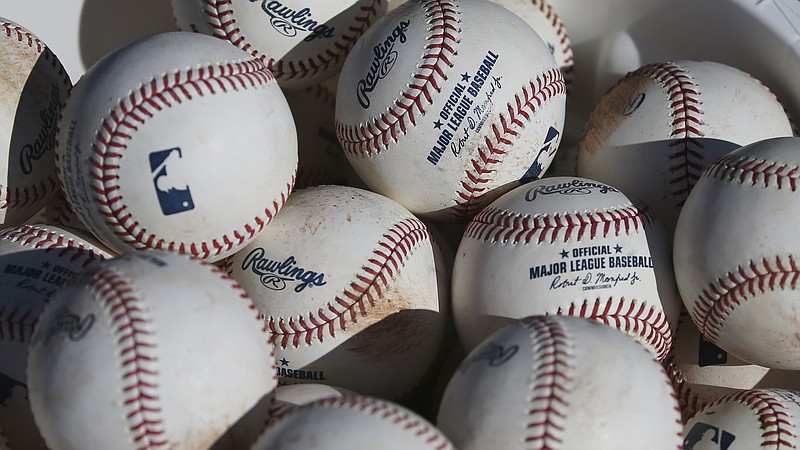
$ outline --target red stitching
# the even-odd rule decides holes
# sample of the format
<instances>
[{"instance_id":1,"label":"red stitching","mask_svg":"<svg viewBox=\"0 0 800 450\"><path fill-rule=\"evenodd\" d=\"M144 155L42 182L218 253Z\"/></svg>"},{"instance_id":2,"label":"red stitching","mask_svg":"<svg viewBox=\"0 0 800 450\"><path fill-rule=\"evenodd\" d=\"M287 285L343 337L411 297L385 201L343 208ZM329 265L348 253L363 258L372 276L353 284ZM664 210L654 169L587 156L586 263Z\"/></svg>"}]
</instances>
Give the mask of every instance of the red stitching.
<instances>
[{"instance_id":1,"label":"red stitching","mask_svg":"<svg viewBox=\"0 0 800 450\"><path fill-rule=\"evenodd\" d=\"M759 159L747 155L729 154L719 158L705 170L704 176L728 182L748 183L753 186L759 186L767 188L774 184L777 189L789 188L793 192L797 190L799 173L798 166L791 166L781 163Z\"/></svg>"},{"instance_id":2,"label":"red stitching","mask_svg":"<svg viewBox=\"0 0 800 450\"><path fill-rule=\"evenodd\" d=\"M35 249L42 249L47 252L58 250L57 257L63 257L68 253L72 254L69 258L70 262L82 258L82 267L86 267L89 264L95 261L101 261L107 259L104 255L84 243L76 241L46 227L35 225L21 225L21 226L10 228L0 231L0 240L7 240L13 242L18 242L23 246Z\"/></svg>"},{"instance_id":3,"label":"red stitching","mask_svg":"<svg viewBox=\"0 0 800 450\"><path fill-rule=\"evenodd\" d=\"M720 277L703 289L690 313L693 320L702 334L708 339L714 343L718 341L724 322L736 307L750 298L759 294L780 289L790 289L797 285L800 270L791 255L784 257L779 255L770 260L763 256L759 262L749 261L745 267L740 266Z\"/></svg>"},{"instance_id":4,"label":"red stitching","mask_svg":"<svg viewBox=\"0 0 800 450\"><path fill-rule=\"evenodd\" d=\"M714 401L707 406L704 411L721 404L731 402L737 402L749 407L758 415L762 440L761 447L784 448L790 448L794 446L797 435L792 432L794 425L790 419L792 414L783 407L781 400L773 396L773 390L767 389L749 389L730 394Z\"/></svg>"},{"instance_id":5,"label":"red stitching","mask_svg":"<svg viewBox=\"0 0 800 450\"><path fill-rule=\"evenodd\" d=\"M630 334L639 336L652 346L659 361L663 361L672 345L673 337L665 316L652 305L648 306L646 302L629 301L624 298L615 299L611 296L603 302L599 297L590 304L590 300L584 300L579 306L572 302L566 310L560 306L555 314L581 317L592 319Z\"/></svg>"},{"instance_id":6,"label":"red stitching","mask_svg":"<svg viewBox=\"0 0 800 450\"><path fill-rule=\"evenodd\" d=\"M269 420L268 427L283 419L299 414L309 409L326 408L349 409L375 416L390 423L407 432L419 440L429 445L432 450L455 450L447 437L426 421L415 414L392 403L381 399L357 395L343 395L338 397L328 397L287 410L278 420Z\"/></svg>"},{"instance_id":7,"label":"red stitching","mask_svg":"<svg viewBox=\"0 0 800 450\"><path fill-rule=\"evenodd\" d=\"M254 57L266 63L267 67L279 81L296 79L301 79L336 66L344 59L353 47L358 39L373 23L377 19L378 7L385 0L374 0L368 5L359 6L360 11L353 19L346 32L341 34L332 44L332 48L326 49L324 54L317 54L302 60L277 60L262 53L250 43L237 26L236 21L233 17L234 11L230 0L204 0L205 4L203 10L208 17L208 24L212 27L214 36L227 41L249 53Z\"/></svg>"},{"instance_id":8,"label":"red stitching","mask_svg":"<svg viewBox=\"0 0 800 450\"><path fill-rule=\"evenodd\" d=\"M156 345L150 318L147 315L143 300L124 277L108 269L96 268L81 276L94 291L105 310L118 345L122 380L124 384L122 390L125 397L123 405L127 410L125 416L135 444L139 449L167 448L170 446L162 419L157 379L159 372L155 366L159 358L155 352Z\"/></svg>"},{"instance_id":9,"label":"red stitching","mask_svg":"<svg viewBox=\"0 0 800 450\"><path fill-rule=\"evenodd\" d=\"M336 134L344 151L353 155L368 156L380 153L388 144L390 139L396 142L400 134L405 134L409 123L416 126L417 116L425 115L425 107L432 104L432 91L440 92L442 82L447 80L446 69L453 66L452 59L457 53L456 49L459 42L457 36L460 32L457 5L449 1L429 0L423 3L428 21L428 33L424 52L418 73L414 74L412 82L407 86L406 91L378 117L358 125L346 125L336 121Z\"/></svg>"},{"instance_id":10,"label":"red stitching","mask_svg":"<svg viewBox=\"0 0 800 450\"><path fill-rule=\"evenodd\" d=\"M35 49L37 53L41 53L46 47L36 36L26 29L12 22L6 21L1 23L7 37L16 38L18 42L24 43L29 47Z\"/></svg>"},{"instance_id":11,"label":"red stitching","mask_svg":"<svg viewBox=\"0 0 800 450\"><path fill-rule=\"evenodd\" d=\"M0 209L17 208L21 208L30 204L34 204L47 198L49 194L55 191L59 186L57 176L51 173L44 179L27 186L17 187L10 191L7 186L0 185Z\"/></svg>"},{"instance_id":12,"label":"red stitching","mask_svg":"<svg viewBox=\"0 0 800 450\"><path fill-rule=\"evenodd\" d=\"M616 236L638 232L647 225L652 225L655 221L655 216L647 206L640 202L633 200L629 206L618 207L613 210L557 213L550 215L524 215L490 206L486 207L471 220L465 229L464 237L486 241L496 241L527 244L533 243L538 244L545 242L554 243L559 240L566 242L573 237L578 240L587 238L606 237L610 234Z\"/></svg>"},{"instance_id":13,"label":"red stitching","mask_svg":"<svg viewBox=\"0 0 800 450\"><path fill-rule=\"evenodd\" d=\"M38 313L29 309L23 310L16 306L10 306L4 304L0 306L0 341L14 341L22 343L30 341L36 324L38 320Z\"/></svg>"},{"instance_id":14,"label":"red stitching","mask_svg":"<svg viewBox=\"0 0 800 450\"><path fill-rule=\"evenodd\" d=\"M151 234L128 212L118 185L118 161L123 155L129 139L138 128L162 109L198 96L249 88L268 83L274 79L272 75L259 60L239 62L191 69L161 76L142 85L120 100L118 106L104 119L95 141L91 146L91 181L100 213L116 235L126 243L137 249L150 248L175 251L203 259L222 253L244 242L262 230L282 207L293 188L295 179L294 174L279 197L264 209L264 216L257 216L241 230L234 230L230 235L223 235L208 242L190 243L166 241Z\"/></svg>"},{"instance_id":15,"label":"red stitching","mask_svg":"<svg viewBox=\"0 0 800 450\"><path fill-rule=\"evenodd\" d=\"M290 344L297 348L302 342L310 346L314 338L322 343L326 335L336 338L336 329L346 330L348 322L356 322L358 314L365 315L368 308L374 307L376 302L381 300L382 291L418 245L431 237L424 223L415 218L407 218L393 225L383 236L373 253L356 278L342 293L324 307L308 313L304 316L291 317L287 319L268 316L267 325L272 335L273 342L285 348Z\"/></svg>"},{"instance_id":16,"label":"red stitching","mask_svg":"<svg viewBox=\"0 0 800 450\"><path fill-rule=\"evenodd\" d=\"M646 65L628 76L643 76L652 78L663 86L669 98L672 118L669 148L672 152L669 157L672 162L670 169L672 176L668 183L672 186L672 194L677 197L677 206L683 206L688 195L696 184L704 169L703 157L702 153L703 145L700 139L705 136L700 127L704 125L700 117L703 113L699 107L703 104L699 99L699 89L685 69L673 63Z\"/></svg>"},{"instance_id":17,"label":"red stitching","mask_svg":"<svg viewBox=\"0 0 800 450\"><path fill-rule=\"evenodd\" d=\"M525 123L531 122L536 112L546 101L555 96L566 92L563 76L559 69L553 68L538 76L523 87L521 93L514 96L514 102L506 105L507 114L499 114L497 123L491 125L491 133L484 137L485 148L478 147L478 158L473 158L465 173L465 177L461 182L461 187L456 193L456 205L454 209L454 215L456 219L470 218L482 207L476 200L490 188L485 185L490 182L496 166L500 163L507 152L504 148L508 146L513 146L512 138L518 136L518 132L525 128Z\"/></svg>"},{"instance_id":18,"label":"red stitching","mask_svg":"<svg viewBox=\"0 0 800 450\"><path fill-rule=\"evenodd\" d=\"M706 407L707 403L702 400L686 381L683 377L677 365L673 363L670 363L665 367L671 381L671 385L675 393L675 398L677 399L681 416L684 423L688 422L697 412Z\"/></svg>"},{"instance_id":19,"label":"red stitching","mask_svg":"<svg viewBox=\"0 0 800 450\"><path fill-rule=\"evenodd\" d=\"M568 407L565 397L571 391L573 380L571 374L574 368L571 340L565 327L559 322L543 316L532 316L521 320L522 325L532 332L530 336L532 345L534 365L531 376L530 389L532 393L531 406L528 412L529 419L527 425L528 434L524 441L537 448L546 449L559 448L563 440L564 424Z\"/></svg>"},{"instance_id":20,"label":"red stitching","mask_svg":"<svg viewBox=\"0 0 800 450\"><path fill-rule=\"evenodd\" d=\"M533 6L538 8L540 12L544 14L545 18L549 20L559 39L559 43L564 56L564 62L565 66L560 69L564 79L566 92L569 93L571 91L574 79L574 58L572 46L564 23L549 3L544 0L532 0Z\"/></svg>"}]
</instances>

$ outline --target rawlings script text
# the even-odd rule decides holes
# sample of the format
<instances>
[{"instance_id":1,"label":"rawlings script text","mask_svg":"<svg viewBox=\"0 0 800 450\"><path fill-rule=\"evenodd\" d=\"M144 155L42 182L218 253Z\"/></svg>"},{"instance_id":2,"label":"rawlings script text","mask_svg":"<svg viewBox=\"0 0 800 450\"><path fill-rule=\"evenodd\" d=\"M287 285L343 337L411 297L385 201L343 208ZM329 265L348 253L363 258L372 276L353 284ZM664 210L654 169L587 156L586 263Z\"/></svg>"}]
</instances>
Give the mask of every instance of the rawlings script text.
<instances>
[{"instance_id":1,"label":"rawlings script text","mask_svg":"<svg viewBox=\"0 0 800 450\"><path fill-rule=\"evenodd\" d=\"M27 175L31 173L33 169L33 162L41 159L47 150L52 149L54 145L56 122L59 112L60 99L59 94L60 90L56 84L51 85L50 101L46 109L41 110L39 114L41 121L41 127L35 142L24 145L20 154L20 166L23 173Z\"/></svg>"},{"instance_id":2,"label":"rawlings script text","mask_svg":"<svg viewBox=\"0 0 800 450\"><path fill-rule=\"evenodd\" d=\"M330 38L334 36L335 28L320 23L316 20L312 18L312 12L309 8L305 7L296 11L286 6L279 1L257 0L249 0L252 2L262 1L261 7L270 17L270 23L274 29L284 36L291 37L295 36L300 32L312 32L303 40L308 42L318 38Z\"/></svg>"},{"instance_id":3,"label":"rawlings script text","mask_svg":"<svg viewBox=\"0 0 800 450\"><path fill-rule=\"evenodd\" d=\"M401 21L387 38L373 48L374 55L368 71L367 75L358 82L356 92L359 103L363 108L368 108L370 104L369 93L373 92L377 85L379 80L385 78L392 69L397 59L397 53L394 49L396 42L406 43L406 31L410 25L410 21Z\"/></svg>"},{"instance_id":4,"label":"rawlings script text","mask_svg":"<svg viewBox=\"0 0 800 450\"><path fill-rule=\"evenodd\" d=\"M561 194L564 195L587 195L596 190L599 194L605 194L609 192L619 192L618 190L610 186L598 183L577 179L570 182L548 185L538 185L528 190L525 197L526 201L533 201L539 195Z\"/></svg>"},{"instance_id":5,"label":"rawlings script text","mask_svg":"<svg viewBox=\"0 0 800 450\"><path fill-rule=\"evenodd\" d=\"M327 282L324 280L325 274L312 271L297 266L297 262L293 256L290 256L282 262L265 258L265 249L258 247L247 254L242 263L242 270L250 270L260 277L260 282L267 288L273 290L281 290L285 289L287 282L295 281L300 282L294 287L294 291L299 293L307 287L322 286Z\"/></svg>"}]
</instances>

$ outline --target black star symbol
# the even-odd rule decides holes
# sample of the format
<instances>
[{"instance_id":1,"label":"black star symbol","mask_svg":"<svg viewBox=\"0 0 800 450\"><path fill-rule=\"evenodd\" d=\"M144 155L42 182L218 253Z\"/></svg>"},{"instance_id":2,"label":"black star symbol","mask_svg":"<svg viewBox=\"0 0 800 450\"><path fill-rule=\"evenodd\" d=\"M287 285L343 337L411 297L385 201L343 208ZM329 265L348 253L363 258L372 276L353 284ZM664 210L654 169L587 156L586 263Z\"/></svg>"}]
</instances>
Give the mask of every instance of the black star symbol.
<instances>
[{"instance_id":1,"label":"black star symbol","mask_svg":"<svg viewBox=\"0 0 800 450\"><path fill-rule=\"evenodd\" d=\"M283 357L280 361L281 365L283 366L287 366L289 362L290 361L288 361L284 358Z\"/></svg>"},{"instance_id":2,"label":"black star symbol","mask_svg":"<svg viewBox=\"0 0 800 450\"><path fill-rule=\"evenodd\" d=\"M563 260L563 258L567 258L569 254L566 250L562 250L560 253L561 256Z\"/></svg>"},{"instance_id":3,"label":"black star symbol","mask_svg":"<svg viewBox=\"0 0 800 450\"><path fill-rule=\"evenodd\" d=\"M45 261L46 262L42 262L42 267L46 269L49 269L50 267L50 263Z\"/></svg>"},{"instance_id":4,"label":"black star symbol","mask_svg":"<svg viewBox=\"0 0 800 450\"><path fill-rule=\"evenodd\" d=\"M614 248L616 253L620 253L622 252L622 248L618 243Z\"/></svg>"},{"instance_id":5,"label":"black star symbol","mask_svg":"<svg viewBox=\"0 0 800 450\"><path fill-rule=\"evenodd\" d=\"M461 75L462 81L469 81L470 76L469 76L467 72L466 72L462 74Z\"/></svg>"},{"instance_id":6,"label":"black star symbol","mask_svg":"<svg viewBox=\"0 0 800 450\"><path fill-rule=\"evenodd\" d=\"M443 125L441 121L439 120L437 120L434 124L435 129L440 129L442 126Z\"/></svg>"}]
</instances>

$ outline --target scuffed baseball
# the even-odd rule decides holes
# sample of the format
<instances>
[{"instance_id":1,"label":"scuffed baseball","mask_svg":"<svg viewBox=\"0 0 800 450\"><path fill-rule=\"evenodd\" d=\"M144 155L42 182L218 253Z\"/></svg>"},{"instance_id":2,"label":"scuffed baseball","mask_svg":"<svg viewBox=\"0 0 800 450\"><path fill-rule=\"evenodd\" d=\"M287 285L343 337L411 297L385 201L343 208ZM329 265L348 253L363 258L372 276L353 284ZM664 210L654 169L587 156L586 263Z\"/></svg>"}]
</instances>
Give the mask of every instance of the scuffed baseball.
<instances>
[{"instance_id":1,"label":"scuffed baseball","mask_svg":"<svg viewBox=\"0 0 800 450\"><path fill-rule=\"evenodd\" d=\"M460 339L466 350L472 349L493 332L516 319L537 314L558 314L590 318L624 331L650 349L662 361L670 349L681 305L675 284L669 241L659 221L648 207L611 185L579 177L550 177L518 187L502 196L484 209L469 222L459 245L453 269L452 292L453 315Z\"/></svg>"},{"instance_id":2,"label":"scuffed baseball","mask_svg":"<svg viewBox=\"0 0 800 450\"><path fill-rule=\"evenodd\" d=\"M164 249L211 261L218 261L246 245L279 211L292 189L297 163L297 142L293 118L283 93L263 63L230 44L206 35L180 32L154 34L124 46L96 63L76 84L63 110L56 142L57 162L63 189L73 211L95 236L118 253L144 249Z\"/></svg>"},{"instance_id":3,"label":"scuffed baseball","mask_svg":"<svg viewBox=\"0 0 800 450\"><path fill-rule=\"evenodd\" d=\"M491 335L467 355L447 385L440 407L436 423L459 450L510 449L518 448L535 449L675 449L680 448L682 425L673 390L663 367L641 346L619 331L585 318L554 316L531 316L509 324Z\"/></svg>"},{"instance_id":4,"label":"scuffed baseball","mask_svg":"<svg viewBox=\"0 0 800 450\"><path fill-rule=\"evenodd\" d=\"M672 236L681 208L706 167L718 157L742 146L767 138L792 135L792 128L782 105L771 91L756 78L732 66L710 61L679 60L646 65L625 75L597 103L589 116L578 146L576 175L608 183L638 198L651 207Z\"/></svg>"},{"instance_id":5,"label":"scuffed baseball","mask_svg":"<svg viewBox=\"0 0 800 450\"><path fill-rule=\"evenodd\" d=\"M0 17L0 66L4 68L0 83L0 228L20 225L39 211L57 190L58 186L53 149L58 117L72 83L60 61L50 48L30 30L11 20Z\"/></svg>"},{"instance_id":6,"label":"scuffed baseball","mask_svg":"<svg viewBox=\"0 0 800 450\"><path fill-rule=\"evenodd\" d=\"M306 188L294 192L281 212L262 234L229 259L230 272L250 294L263 316L275 344L279 384L312 383L330 384L362 394L394 400L415 387L434 361L443 338L447 316L447 303L440 295L440 285L448 282L437 273L437 260L428 229L423 222L397 203L376 193L356 188L332 185Z\"/></svg>"},{"instance_id":7,"label":"scuffed baseball","mask_svg":"<svg viewBox=\"0 0 800 450\"><path fill-rule=\"evenodd\" d=\"M467 220L493 199L521 182L539 178L552 160L559 143L564 121L566 100L564 79L546 44L525 21L508 10L487 0L421 0L403 3L375 23L359 40L342 68L337 91L336 124L339 141L355 170L369 188L398 202L415 214L446 220Z\"/></svg>"},{"instance_id":8,"label":"scuffed baseball","mask_svg":"<svg viewBox=\"0 0 800 450\"><path fill-rule=\"evenodd\" d=\"M55 294L40 317L31 341L27 372L31 406L38 426L50 449L114 448L118 449L163 448L187 449L207 448L264 395L275 387L274 354L265 331L247 294L229 277L213 266L179 253L153 250L136 252L118 257L81 272Z\"/></svg>"},{"instance_id":9,"label":"scuffed baseball","mask_svg":"<svg viewBox=\"0 0 800 450\"><path fill-rule=\"evenodd\" d=\"M800 338L796 308L796 294L800 272L796 262L800 253L800 246L795 239L800 208L798 200L797 182L800 169L800 138L787 137L764 140L739 148L711 164L697 182L679 216L674 239L674 262L676 281L685 306L697 328L709 341L741 359L764 367L793 370L800 370Z\"/></svg>"},{"instance_id":10,"label":"scuffed baseball","mask_svg":"<svg viewBox=\"0 0 800 450\"><path fill-rule=\"evenodd\" d=\"M282 87L291 89L308 87L335 76L341 68L347 55L357 40L387 9L387 0L327 0L323 1L289 0L172 0L172 6L178 25L182 30L197 32L217 37L246 51L264 62Z\"/></svg>"}]
</instances>

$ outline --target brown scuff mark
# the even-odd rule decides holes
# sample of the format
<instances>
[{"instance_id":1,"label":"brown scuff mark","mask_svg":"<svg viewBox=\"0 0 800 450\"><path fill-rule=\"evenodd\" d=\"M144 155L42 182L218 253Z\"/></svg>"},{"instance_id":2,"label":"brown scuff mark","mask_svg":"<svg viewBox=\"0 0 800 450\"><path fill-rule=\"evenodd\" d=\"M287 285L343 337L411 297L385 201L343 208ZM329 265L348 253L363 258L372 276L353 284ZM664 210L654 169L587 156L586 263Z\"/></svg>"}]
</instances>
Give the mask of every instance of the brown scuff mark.
<instances>
[{"instance_id":1,"label":"brown scuff mark","mask_svg":"<svg viewBox=\"0 0 800 450\"><path fill-rule=\"evenodd\" d=\"M375 301L375 306L368 309L364 315L358 315L357 322L348 324L348 330L352 335L345 345L347 350L365 361L380 361L413 351L421 345L425 344L425 339L431 326L431 320L436 318L440 313L430 309L424 309L422 302L414 301L415 294L419 290L406 288L402 291L392 285L383 290L383 295Z\"/></svg>"},{"instance_id":2,"label":"brown scuff mark","mask_svg":"<svg viewBox=\"0 0 800 450\"><path fill-rule=\"evenodd\" d=\"M621 123L639 107L644 99L644 94L648 87L653 81L650 77L633 72L623 78L602 97L595 106L588 119L580 142L578 151L593 154L604 148L609 137L620 127Z\"/></svg>"}]
</instances>

